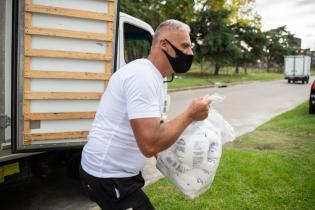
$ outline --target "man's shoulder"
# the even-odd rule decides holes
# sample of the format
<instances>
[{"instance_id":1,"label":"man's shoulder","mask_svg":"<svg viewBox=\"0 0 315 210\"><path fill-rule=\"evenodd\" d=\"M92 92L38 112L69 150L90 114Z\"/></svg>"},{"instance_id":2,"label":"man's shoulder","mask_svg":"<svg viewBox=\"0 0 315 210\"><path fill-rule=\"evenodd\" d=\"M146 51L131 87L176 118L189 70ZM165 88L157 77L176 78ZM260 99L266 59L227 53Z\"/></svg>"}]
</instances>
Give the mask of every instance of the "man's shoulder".
<instances>
[{"instance_id":1,"label":"man's shoulder","mask_svg":"<svg viewBox=\"0 0 315 210\"><path fill-rule=\"evenodd\" d=\"M133 68L133 69L137 67L137 69L147 68L150 67L149 62L149 60L143 58L141 59L137 59L133 61L132 61L121 68L124 69L128 69Z\"/></svg>"},{"instance_id":2,"label":"man's shoulder","mask_svg":"<svg viewBox=\"0 0 315 210\"><path fill-rule=\"evenodd\" d=\"M148 60L146 59L137 59L127 64L117 71L117 74L119 74L121 78L129 78L134 76L139 77L146 77L151 74L149 68L151 68L151 67Z\"/></svg>"}]
</instances>

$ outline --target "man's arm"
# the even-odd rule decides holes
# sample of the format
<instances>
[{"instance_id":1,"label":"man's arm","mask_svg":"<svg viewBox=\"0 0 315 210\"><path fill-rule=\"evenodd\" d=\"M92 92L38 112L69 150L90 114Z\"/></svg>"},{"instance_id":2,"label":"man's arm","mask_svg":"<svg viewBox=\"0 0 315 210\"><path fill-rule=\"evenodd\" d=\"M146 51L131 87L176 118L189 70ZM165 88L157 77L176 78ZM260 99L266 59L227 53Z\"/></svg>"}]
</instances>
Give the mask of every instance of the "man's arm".
<instances>
[{"instance_id":1,"label":"man's arm","mask_svg":"<svg viewBox=\"0 0 315 210\"><path fill-rule=\"evenodd\" d=\"M139 147L142 153L147 157L151 157L166 149L172 145L178 138L184 130L191 122L205 119L208 115L210 100L201 98L194 100L187 110L178 116L173 120L169 122L160 124L160 118L144 118L134 119L130 120L131 126L133 130L136 139Z\"/></svg>"}]
</instances>

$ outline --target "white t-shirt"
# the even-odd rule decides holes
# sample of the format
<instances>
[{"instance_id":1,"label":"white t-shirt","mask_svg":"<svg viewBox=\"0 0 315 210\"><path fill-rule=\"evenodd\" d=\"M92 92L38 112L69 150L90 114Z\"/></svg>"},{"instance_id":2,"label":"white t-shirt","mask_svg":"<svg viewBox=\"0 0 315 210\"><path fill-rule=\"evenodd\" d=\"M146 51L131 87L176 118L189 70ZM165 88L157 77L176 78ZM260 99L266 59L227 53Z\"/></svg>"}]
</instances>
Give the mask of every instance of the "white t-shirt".
<instances>
[{"instance_id":1,"label":"white t-shirt","mask_svg":"<svg viewBox=\"0 0 315 210\"><path fill-rule=\"evenodd\" d=\"M163 111L164 97L163 78L161 74L151 62L147 59L138 59L126 65L112 75L107 88L103 95L88 137L88 142L83 148L81 164L83 169L88 173L96 177L106 178L113 177L129 177L137 175L144 165L145 158L139 149L132 129L129 121L130 119L154 117L160 118Z\"/></svg>"}]
</instances>

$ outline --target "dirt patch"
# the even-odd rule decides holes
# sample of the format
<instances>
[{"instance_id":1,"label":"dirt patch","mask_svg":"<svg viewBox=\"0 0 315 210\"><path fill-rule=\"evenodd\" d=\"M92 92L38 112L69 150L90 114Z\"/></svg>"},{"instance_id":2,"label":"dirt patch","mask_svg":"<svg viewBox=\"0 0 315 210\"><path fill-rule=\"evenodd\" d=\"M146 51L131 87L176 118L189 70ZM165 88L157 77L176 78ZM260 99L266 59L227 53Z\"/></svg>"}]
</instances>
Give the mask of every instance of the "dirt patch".
<instances>
[{"instance_id":1,"label":"dirt patch","mask_svg":"<svg viewBox=\"0 0 315 210\"><path fill-rule=\"evenodd\" d=\"M272 144L264 144L262 145L258 145L254 147L255 149L260 150L271 150L275 149L275 146Z\"/></svg>"}]
</instances>

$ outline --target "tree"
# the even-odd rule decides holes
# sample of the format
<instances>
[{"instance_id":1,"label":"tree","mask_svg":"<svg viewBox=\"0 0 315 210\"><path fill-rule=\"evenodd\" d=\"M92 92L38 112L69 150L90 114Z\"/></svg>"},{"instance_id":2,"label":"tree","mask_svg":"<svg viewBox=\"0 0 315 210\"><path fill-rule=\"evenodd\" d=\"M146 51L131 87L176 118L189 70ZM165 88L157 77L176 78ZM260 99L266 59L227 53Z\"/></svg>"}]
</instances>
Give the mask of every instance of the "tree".
<instances>
[{"instance_id":1,"label":"tree","mask_svg":"<svg viewBox=\"0 0 315 210\"><path fill-rule=\"evenodd\" d=\"M160 12L161 1L157 0L123 0L121 1L120 2L120 11L124 12L140 19L146 22L152 26L153 28L157 27L162 20L165 19L161 13Z\"/></svg>"},{"instance_id":2,"label":"tree","mask_svg":"<svg viewBox=\"0 0 315 210\"><path fill-rule=\"evenodd\" d=\"M155 28L163 21L167 19L176 19L185 22L187 22L193 18L194 12L195 0L166 0L162 1L158 0L123 0L120 4L120 9L124 12L143 20L148 23L154 28Z\"/></svg>"},{"instance_id":3,"label":"tree","mask_svg":"<svg viewBox=\"0 0 315 210\"><path fill-rule=\"evenodd\" d=\"M183 22L187 22L193 19L194 13L195 0L165 0L163 1L159 1L161 2L160 9L159 13L160 12L164 18L165 19L175 19L179 20Z\"/></svg>"},{"instance_id":4,"label":"tree","mask_svg":"<svg viewBox=\"0 0 315 210\"><path fill-rule=\"evenodd\" d=\"M246 72L248 64L256 64L258 60L262 58L264 54L264 48L266 44L267 40L265 34L258 28L251 26L244 26L238 23L231 26L231 27L235 34L237 42L238 47L241 49L241 54L240 56L235 58L234 62L233 62L236 68L234 73L238 74L239 72L239 67L242 66L244 67Z\"/></svg>"},{"instance_id":5,"label":"tree","mask_svg":"<svg viewBox=\"0 0 315 210\"><path fill-rule=\"evenodd\" d=\"M200 60L204 58L208 59L214 63L215 67L214 75L218 75L221 67L230 63L231 63L232 59L240 53L240 50L235 43L236 42L233 31L231 29L227 24L227 19L230 13L228 10L223 9L215 11L209 7L205 7L200 11L199 11L196 19L190 23L192 30L191 37L194 44L194 50L196 55Z\"/></svg>"},{"instance_id":6,"label":"tree","mask_svg":"<svg viewBox=\"0 0 315 210\"><path fill-rule=\"evenodd\" d=\"M231 24L238 24L242 26L249 26L261 29L261 16L255 11L254 6L255 0L231 0L226 4L226 8L231 11L231 14L229 18Z\"/></svg>"},{"instance_id":7,"label":"tree","mask_svg":"<svg viewBox=\"0 0 315 210\"><path fill-rule=\"evenodd\" d=\"M267 67L267 71L269 71L271 66L275 64L283 65L284 61L284 60L283 56L292 54L296 53L294 49L290 47L289 43L294 41L291 40L294 38L294 35L290 33L290 32L286 30L286 26L282 26L274 29L272 29L266 32L267 43L265 49Z\"/></svg>"},{"instance_id":8,"label":"tree","mask_svg":"<svg viewBox=\"0 0 315 210\"><path fill-rule=\"evenodd\" d=\"M199 7L209 6L213 11L218 11L223 9L226 10L230 11L230 14L227 20L228 20L228 24L232 24L232 25L237 23L242 25L243 26L253 26L259 28L261 28L261 16L255 11L254 6L255 0L196 0L196 5L199 5Z\"/></svg>"}]
</instances>

